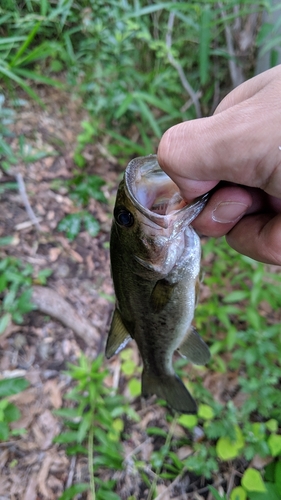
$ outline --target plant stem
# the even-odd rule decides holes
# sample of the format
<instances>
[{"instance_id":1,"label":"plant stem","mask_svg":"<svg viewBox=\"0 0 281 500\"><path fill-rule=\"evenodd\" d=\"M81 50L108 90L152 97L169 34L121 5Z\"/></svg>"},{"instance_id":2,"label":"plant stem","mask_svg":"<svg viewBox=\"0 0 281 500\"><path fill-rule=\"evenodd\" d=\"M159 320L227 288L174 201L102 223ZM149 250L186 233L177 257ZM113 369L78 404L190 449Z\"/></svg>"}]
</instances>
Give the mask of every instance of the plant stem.
<instances>
[{"instance_id":1,"label":"plant stem","mask_svg":"<svg viewBox=\"0 0 281 500\"><path fill-rule=\"evenodd\" d=\"M90 478L90 488L92 499L93 500L95 500L96 496L95 495L95 483L94 474L93 453L93 449L94 429L94 425L92 425L89 431L88 440L88 467Z\"/></svg>"}]
</instances>

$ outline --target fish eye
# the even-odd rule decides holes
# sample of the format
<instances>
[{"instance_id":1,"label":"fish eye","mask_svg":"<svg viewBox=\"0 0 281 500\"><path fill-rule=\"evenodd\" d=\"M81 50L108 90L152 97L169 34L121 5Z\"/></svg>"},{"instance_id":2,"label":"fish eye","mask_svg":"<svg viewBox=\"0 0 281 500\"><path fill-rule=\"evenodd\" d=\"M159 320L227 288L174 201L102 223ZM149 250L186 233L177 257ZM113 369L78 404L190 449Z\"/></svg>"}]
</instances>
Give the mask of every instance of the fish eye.
<instances>
[{"instance_id":1,"label":"fish eye","mask_svg":"<svg viewBox=\"0 0 281 500\"><path fill-rule=\"evenodd\" d=\"M134 223L134 218L130 211L124 208L119 208L114 211L114 216L117 223L121 226L127 227L131 227Z\"/></svg>"}]
</instances>

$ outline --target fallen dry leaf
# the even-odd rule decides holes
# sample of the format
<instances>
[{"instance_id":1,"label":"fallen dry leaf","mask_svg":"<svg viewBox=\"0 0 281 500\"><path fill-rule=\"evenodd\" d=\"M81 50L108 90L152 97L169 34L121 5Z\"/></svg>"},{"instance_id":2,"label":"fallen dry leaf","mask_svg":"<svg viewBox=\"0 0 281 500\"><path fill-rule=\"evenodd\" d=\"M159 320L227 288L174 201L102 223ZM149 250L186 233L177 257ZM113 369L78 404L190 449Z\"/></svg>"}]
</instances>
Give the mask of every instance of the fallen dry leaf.
<instances>
[{"instance_id":1,"label":"fallen dry leaf","mask_svg":"<svg viewBox=\"0 0 281 500\"><path fill-rule=\"evenodd\" d=\"M57 419L53 416L50 410L46 409L43 413L40 414L33 426L32 429L39 449L44 450L48 449L51 445L54 438L60 431L60 426Z\"/></svg>"},{"instance_id":2,"label":"fallen dry leaf","mask_svg":"<svg viewBox=\"0 0 281 500\"><path fill-rule=\"evenodd\" d=\"M62 398L61 391L59 387L58 382L56 379L52 379L47 381L44 385L44 394L47 394L51 404L55 409L59 409L62 405Z\"/></svg>"},{"instance_id":3,"label":"fallen dry leaf","mask_svg":"<svg viewBox=\"0 0 281 500\"><path fill-rule=\"evenodd\" d=\"M46 453L45 457L42 464L41 468L38 474L37 482L39 491L47 500L55 500L55 498L50 488L48 488L47 484L46 484L50 468L54 458L54 455L51 453Z\"/></svg>"},{"instance_id":4,"label":"fallen dry leaf","mask_svg":"<svg viewBox=\"0 0 281 500\"><path fill-rule=\"evenodd\" d=\"M37 500L37 479L37 474L35 473L31 475L29 479L28 484L23 497L23 500Z\"/></svg>"}]
</instances>

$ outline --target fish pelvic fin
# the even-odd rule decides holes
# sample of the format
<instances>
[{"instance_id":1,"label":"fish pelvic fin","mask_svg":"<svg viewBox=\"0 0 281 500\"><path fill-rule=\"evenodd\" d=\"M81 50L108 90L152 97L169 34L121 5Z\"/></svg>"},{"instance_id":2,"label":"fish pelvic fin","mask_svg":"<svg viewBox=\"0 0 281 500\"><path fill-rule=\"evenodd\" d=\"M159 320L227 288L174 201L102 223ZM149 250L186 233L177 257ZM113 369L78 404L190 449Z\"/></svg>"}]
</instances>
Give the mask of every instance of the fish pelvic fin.
<instances>
[{"instance_id":1,"label":"fish pelvic fin","mask_svg":"<svg viewBox=\"0 0 281 500\"><path fill-rule=\"evenodd\" d=\"M148 397L154 394L160 398L165 400L171 408L180 413L192 414L197 412L197 406L193 398L183 383L176 374L159 377L149 371L144 369L142 376L142 393L143 397Z\"/></svg>"},{"instance_id":2,"label":"fish pelvic fin","mask_svg":"<svg viewBox=\"0 0 281 500\"><path fill-rule=\"evenodd\" d=\"M108 359L122 350L127 344L131 337L124 325L122 319L120 312L116 308L113 314L111 325L106 345L105 354Z\"/></svg>"},{"instance_id":3,"label":"fish pelvic fin","mask_svg":"<svg viewBox=\"0 0 281 500\"><path fill-rule=\"evenodd\" d=\"M186 336L181 344L178 349L179 353L185 357L186 357L193 363L197 365L203 365L207 363L210 359L210 353L209 349L207 345L200 336L196 330L192 325L188 331Z\"/></svg>"}]
</instances>

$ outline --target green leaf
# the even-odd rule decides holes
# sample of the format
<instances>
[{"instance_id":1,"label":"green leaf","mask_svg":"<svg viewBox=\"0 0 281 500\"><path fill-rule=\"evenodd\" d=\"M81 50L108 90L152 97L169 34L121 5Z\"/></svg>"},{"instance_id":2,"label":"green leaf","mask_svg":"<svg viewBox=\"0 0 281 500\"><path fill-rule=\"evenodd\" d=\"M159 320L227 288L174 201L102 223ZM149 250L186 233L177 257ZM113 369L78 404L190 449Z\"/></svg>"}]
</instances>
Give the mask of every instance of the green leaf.
<instances>
[{"instance_id":1,"label":"green leaf","mask_svg":"<svg viewBox=\"0 0 281 500\"><path fill-rule=\"evenodd\" d=\"M32 30L26 38L25 36L25 40L19 49L14 57L10 62L10 67L13 67L16 63L17 61L20 57L25 51L31 43L35 36L37 32L41 25L41 21L37 23L36 24Z\"/></svg>"},{"instance_id":2,"label":"green leaf","mask_svg":"<svg viewBox=\"0 0 281 500\"><path fill-rule=\"evenodd\" d=\"M107 129L107 134L113 138L117 141L122 144L122 142L126 146L130 147L130 150L135 153L133 154L145 155L145 151L143 147L130 139L127 138L110 129Z\"/></svg>"},{"instance_id":3,"label":"green leaf","mask_svg":"<svg viewBox=\"0 0 281 500\"><path fill-rule=\"evenodd\" d=\"M166 438L167 436L167 431L158 427L148 427L146 430L147 434L150 435L158 435Z\"/></svg>"},{"instance_id":4,"label":"green leaf","mask_svg":"<svg viewBox=\"0 0 281 500\"><path fill-rule=\"evenodd\" d=\"M268 439L268 443L272 456L277 456L281 454L281 435L276 434L272 433L269 437Z\"/></svg>"},{"instance_id":5,"label":"green leaf","mask_svg":"<svg viewBox=\"0 0 281 500\"><path fill-rule=\"evenodd\" d=\"M219 493L214 487L210 486L209 485L209 490L212 494L215 500L227 500L227 498L225 494L224 493L222 497Z\"/></svg>"},{"instance_id":6,"label":"green leaf","mask_svg":"<svg viewBox=\"0 0 281 500\"><path fill-rule=\"evenodd\" d=\"M136 365L134 361L132 360L127 360L122 363L121 368L122 373L127 376L133 375L136 369Z\"/></svg>"},{"instance_id":7,"label":"green leaf","mask_svg":"<svg viewBox=\"0 0 281 500\"><path fill-rule=\"evenodd\" d=\"M55 414L63 418L65 418L71 420L77 419L77 416L79 419L79 414L77 409L75 408L61 408L59 409L54 411Z\"/></svg>"},{"instance_id":8,"label":"green leaf","mask_svg":"<svg viewBox=\"0 0 281 500\"><path fill-rule=\"evenodd\" d=\"M0 397L5 397L14 395L19 393L26 389L29 385L28 381L26 379L20 378L8 378L10 379L6 379L0 380Z\"/></svg>"},{"instance_id":9,"label":"green leaf","mask_svg":"<svg viewBox=\"0 0 281 500\"><path fill-rule=\"evenodd\" d=\"M129 381L128 385L131 395L134 397L140 396L141 392L141 382L138 380L133 378Z\"/></svg>"},{"instance_id":10,"label":"green leaf","mask_svg":"<svg viewBox=\"0 0 281 500\"><path fill-rule=\"evenodd\" d=\"M10 322L11 318L11 314L9 313L5 313L0 319L0 335L5 331Z\"/></svg>"},{"instance_id":11,"label":"green leaf","mask_svg":"<svg viewBox=\"0 0 281 500\"><path fill-rule=\"evenodd\" d=\"M8 236L0 238L0 246L5 246L10 245L13 240L13 236Z\"/></svg>"},{"instance_id":12,"label":"green leaf","mask_svg":"<svg viewBox=\"0 0 281 500\"><path fill-rule=\"evenodd\" d=\"M280 494L281 497L281 461L278 461L275 466L275 484L279 494Z\"/></svg>"},{"instance_id":13,"label":"green leaf","mask_svg":"<svg viewBox=\"0 0 281 500\"><path fill-rule=\"evenodd\" d=\"M77 431L67 431L69 432L65 432L59 435L54 438L54 442L63 444L67 444L72 443L77 441Z\"/></svg>"},{"instance_id":14,"label":"green leaf","mask_svg":"<svg viewBox=\"0 0 281 500\"><path fill-rule=\"evenodd\" d=\"M116 119L120 119L127 110L130 105L131 104L133 99L133 95L130 93L129 93L122 102L118 109L115 112L115 117Z\"/></svg>"},{"instance_id":15,"label":"green leaf","mask_svg":"<svg viewBox=\"0 0 281 500\"><path fill-rule=\"evenodd\" d=\"M6 66L0 65L0 73L10 79L10 80L15 82L23 88L27 94L44 108L45 106L43 102L39 97L35 91L20 77L18 76Z\"/></svg>"},{"instance_id":16,"label":"green leaf","mask_svg":"<svg viewBox=\"0 0 281 500\"><path fill-rule=\"evenodd\" d=\"M59 223L57 227L58 231L65 231L66 233L67 238L72 241L76 238L80 231L81 225L81 213L77 213L73 214L70 214L63 218Z\"/></svg>"},{"instance_id":17,"label":"green leaf","mask_svg":"<svg viewBox=\"0 0 281 500\"><path fill-rule=\"evenodd\" d=\"M97 500L120 500L120 496L117 494L111 491L99 489L97 493Z\"/></svg>"},{"instance_id":18,"label":"green leaf","mask_svg":"<svg viewBox=\"0 0 281 500\"><path fill-rule=\"evenodd\" d=\"M184 427L190 429L194 428L197 424L198 420L196 415L181 415L178 419L178 423Z\"/></svg>"},{"instance_id":19,"label":"green leaf","mask_svg":"<svg viewBox=\"0 0 281 500\"><path fill-rule=\"evenodd\" d=\"M4 415L5 421L9 423L12 422L17 421L20 417L21 415L19 410L14 404L10 403L9 402L6 408L5 407Z\"/></svg>"},{"instance_id":20,"label":"green leaf","mask_svg":"<svg viewBox=\"0 0 281 500\"><path fill-rule=\"evenodd\" d=\"M53 79L25 69L20 68L16 68L18 69L15 69L15 73L20 75L27 79L32 79L33 81L37 81L46 85L49 85L60 89L64 89L64 85L59 81ZM46 57L46 54L44 54L44 57Z\"/></svg>"},{"instance_id":21,"label":"green leaf","mask_svg":"<svg viewBox=\"0 0 281 500\"><path fill-rule=\"evenodd\" d=\"M90 236L95 237L97 236L100 230L100 225L98 221L89 213L85 213L83 219L85 226L86 230L89 232Z\"/></svg>"},{"instance_id":22,"label":"green leaf","mask_svg":"<svg viewBox=\"0 0 281 500\"><path fill-rule=\"evenodd\" d=\"M33 303L31 301L32 290L30 289L28 290L27 290L21 294L17 302L17 306L19 311L22 313L26 313L32 311L35 307Z\"/></svg>"},{"instance_id":23,"label":"green leaf","mask_svg":"<svg viewBox=\"0 0 281 500\"><path fill-rule=\"evenodd\" d=\"M266 492L266 488L263 480L261 475L259 471L253 468L248 468L244 473L241 481L242 485L245 489L246 490L252 492Z\"/></svg>"},{"instance_id":24,"label":"green leaf","mask_svg":"<svg viewBox=\"0 0 281 500\"><path fill-rule=\"evenodd\" d=\"M269 420L265 423L265 424L267 428L270 432L277 432L278 428L278 421L275 419L271 419Z\"/></svg>"},{"instance_id":25,"label":"green leaf","mask_svg":"<svg viewBox=\"0 0 281 500\"><path fill-rule=\"evenodd\" d=\"M156 137L160 138L161 136L161 130L156 120L155 119L153 114L147 105L141 98L137 97L135 97L135 99L139 107L140 113L142 117L146 119L150 125Z\"/></svg>"},{"instance_id":26,"label":"green leaf","mask_svg":"<svg viewBox=\"0 0 281 500\"><path fill-rule=\"evenodd\" d=\"M60 500L71 500L78 494L88 490L89 488L89 484L85 483L78 483L66 489L62 495L57 499Z\"/></svg>"},{"instance_id":27,"label":"green leaf","mask_svg":"<svg viewBox=\"0 0 281 500\"><path fill-rule=\"evenodd\" d=\"M204 404L200 404L198 410L198 417L203 419L206 420L212 420L214 417L214 412L211 406Z\"/></svg>"},{"instance_id":28,"label":"green leaf","mask_svg":"<svg viewBox=\"0 0 281 500\"><path fill-rule=\"evenodd\" d=\"M265 483L266 488L266 492L248 492L248 496L249 500L280 500L280 496L275 485L271 483Z\"/></svg>"},{"instance_id":29,"label":"green leaf","mask_svg":"<svg viewBox=\"0 0 281 500\"><path fill-rule=\"evenodd\" d=\"M77 442L81 444L85 438L87 434L87 432L93 423L93 416L91 412L87 412L89 413L84 414L79 426L77 434Z\"/></svg>"},{"instance_id":30,"label":"green leaf","mask_svg":"<svg viewBox=\"0 0 281 500\"><path fill-rule=\"evenodd\" d=\"M249 293L246 291L239 290L235 290L235 291L229 293L223 300L224 303L231 303L240 301L245 299L249 297Z\"/></svg>"},{"instance_id":31,"label":"green leaf","mask_svg":"<svg viewBox=\"0 0 281 500\"><path fill-rule=\"evenodd\" d=\"M5 422L1 422L0 420L0 441L7 441L9 436L9 428L7 423Z\"/></svg>"},{"instance_id":32,"label":"green leaf","mask_svg":"<svg viewBox=\"0 0 281 500\"><path fill-rule=\"evenodd\" d=\"M235 425L236 438L233 442L229 437L220 437L216 445L216 450L218 457L222 460L230 460L235 458L239 456L241 451L244 446L244 439L241 431L239 427Z\"/></svg>"},{"instance_id":33,"label":"green leaf","mask_svg":"<svg viewBox=\"0 0 281 500\"><path fill-rule=\"evenodd\" d=\"M233 489L230 495L230 500L246 500L247 496L247 494L243 487L239 486Z\"/></svg>"}]
</instances>

